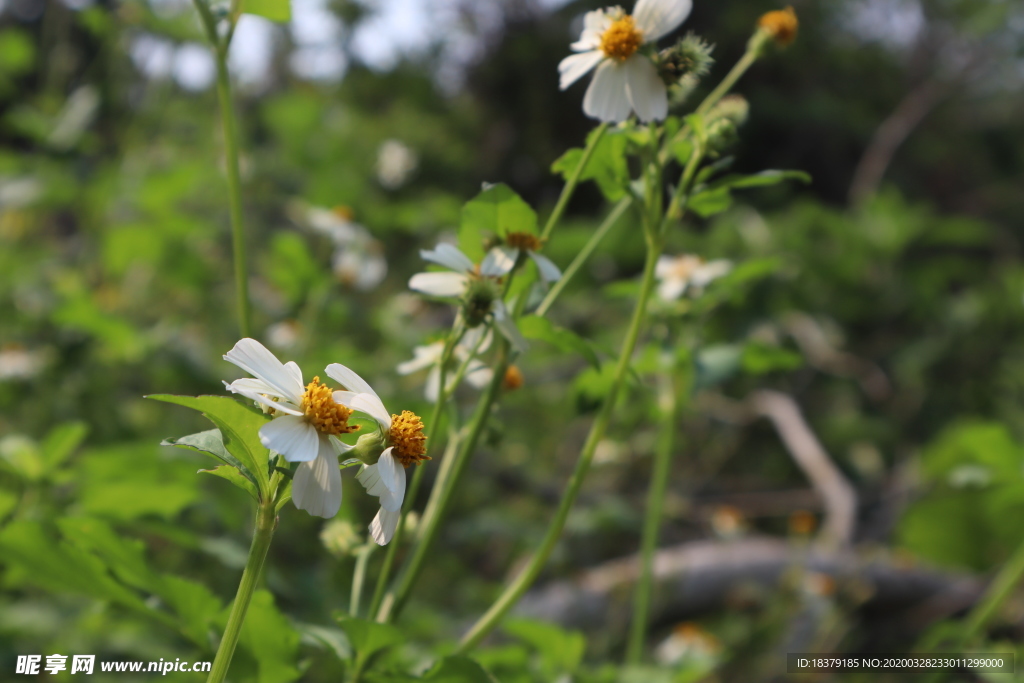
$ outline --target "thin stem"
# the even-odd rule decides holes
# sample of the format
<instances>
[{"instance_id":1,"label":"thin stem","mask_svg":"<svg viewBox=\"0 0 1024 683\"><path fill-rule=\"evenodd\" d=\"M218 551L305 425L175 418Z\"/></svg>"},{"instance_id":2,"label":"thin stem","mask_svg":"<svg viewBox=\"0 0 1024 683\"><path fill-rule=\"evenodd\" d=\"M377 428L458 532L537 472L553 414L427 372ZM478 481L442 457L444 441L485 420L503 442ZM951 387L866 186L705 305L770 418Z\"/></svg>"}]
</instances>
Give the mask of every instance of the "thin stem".
<instances>
[{"instance_id":1,"label":"thin stem","mask_svg":"<svg viewBox=\"0 0 1024 683\"><path fill-rule=\"evenodd\" d=\"M359 617L359 607L364 586L367 566L369 558L375 548L374 544L369 543L359 550L356 561L351 590L349 613L352 617Z\"/></svg>"},{"instance_id":2,"label":"thin stem","mask_svg":"<svg viewBox=\"0 0 1024 683\"><path fill-rule=\"evenodd\" d=\"M1002 605L1006 604L1007 598L1024 576L1024 542L1022 542L1013 555L1003 566L995 578L988 587L982 599L975 606L967 617L965 626L957 642L958 648L968 645L988 624Z\"/></svg>"},{"instance_id":3,"label":"thin stem","mask_svg":"<svg viewBox=\"0 0 1024 683\"><path fill-rule=\"evenodd\" d=\"M222 639L218 648L207 683L221 683L226 677L248 608L268 552L277 521L273 500L267 500L259 505L253 538L248 557Z\"/></svg>"},{"instance_id":4,"label":"thin stem","mask_svg":"<svg viewBox=\"0 0 1024 683\"><path fill-rule=\"evenodd\" d=\"M603 122L596 129L584 150L578 164L566 182L558 200L541 234L541 240L547 240L563 214L587 164L608 127L607 123Z\"/></svg>"},{"instance_id":5,"label":"thin stem","mask_svg":"<svg viewBox=\"0 0 1024 683\"><path fill-rule=\"evenodd\" d=\"M395 558L403 537L406 516L413 505L423 479L423 467L417 466L408 490L404 499L399 522L387 551L384 562L378 574L369 612L372 616L379 609ZM465 333L465 327L460 316L456 321L446 341L439 363L439 390L430 421L425 427L428 438L434 434L441 420L444 407L450 393L446 389L446 369L455 347Z\"/></svg>"},{"instance_id":6,"label":"thin stem","mask_svg":"<svg viewBox=\"0 0 1024 683\"><path fill-rule=\"evenodd\" d=\"M563 273L561 278L553 285L535 312L539 316L544 316L556 299L587 260L598 245L625 212L633 201L632 197L628 195L621 200L616 205Z\"/></svg>"},{"instance_id":7,"label":"thin stem","mask_svg":"<svg viewBox=\"0 0 1024 683\"><path fill-rule=\"evenodd\" d=\"M630 365L645 315L649 297L653 288L655 266L661 250L660 244L652 241L648 243L648 248L639 296L621 351L609 391L592 426L573 473L561 498L558 509L538 549L527 565L499 597L489 610L479 619L462 640L457 651L463 653L473 648L492 630L525 592L541 572L557 542L589 468L598 444L603 437L610 421L611 415Z\"/></svg>"},{"instance_id":8,"label":"thin stem","mask_svg":"<svg viewBox=\"0 0 1024 683\"><path fill-rule=\"evenodd\" d=\"M658 538L673 451L675 446L675 433L680 411L679 390L675 371L662 373L659 400L662 417L660 436L651 474L641 546L641 567L634 594L632 623L625 661L629 664L639 664L641 660L652 591L653 560Z\"/></svg>"},{"instance_id":9,"label":"thin stem","mask_svg":"<svg viewBox=\"0 0 1024 683\"><path fill-rule=\"evenodd\" d=\"M436 538L442 519L451 501L454 492L487 422L493 405L500 391L509 360L509 344L502 338L499 342L498 358L491 381L480 398L470 422L468 432L451 462L451 471L444 482L435 481L421 525L421 532L410 559L397 579L397 585L385 596L376 620L387 623L397 617L409 596L422 568L432 544Z\"/></svg>"}]
</instances>

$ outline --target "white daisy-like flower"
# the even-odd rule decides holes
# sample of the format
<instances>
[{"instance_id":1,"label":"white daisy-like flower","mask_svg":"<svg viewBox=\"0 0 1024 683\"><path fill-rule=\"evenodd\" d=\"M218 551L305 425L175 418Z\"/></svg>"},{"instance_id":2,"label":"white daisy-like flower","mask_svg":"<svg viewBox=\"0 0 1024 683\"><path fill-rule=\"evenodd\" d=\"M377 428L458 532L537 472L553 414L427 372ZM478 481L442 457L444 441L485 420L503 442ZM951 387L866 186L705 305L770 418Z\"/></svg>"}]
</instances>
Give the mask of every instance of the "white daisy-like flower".
<instances>
[{"instance_id":1,"label":"white daisy-like flower","mask_svg":"<svg viewBox=\"0 0 1024 683\"><path fill-rule=\"evenodd\" d=\"M352 212L346 207L327 208L295 204L290 209L296 222L306 225L312 230L329 238L333 243L335 248L332 258L332 270L340 281L361 291L369 291L381 283L387 274L387 264L381 243L373 237L366 228L352 220Z\"/></svg>"},{"instance_id":2,"label":"white daisy-like flower","mask_svg":"<svg viewBox=\"0 0 1024 683\"><path fill-rule=\"evenodd\" d=\"M359 427L347 424L352 412L351 403L359 392L370 390L369 385L351 370L339 364L332 364L326 368L327 375L339 383L344 390L334 391L322 384L317 376L304 387L300 368L293 360L283 364L259 342L246 338L239 341L223 358L250 373L255 378L243 378L225 384L228 390L254 400L275 417L260 428L258 437L265 447L281 455L290 462L300 462L293 480L292 497L296 507L317 516L332 518L340 507L342 491L338 456L352 447L337 438L342 434L354 432Z\"/></svg>"},{"instance_id":3,"label":"white daisy-like flower","mask_svg":"<svg viewBox=\"0 0 1024 683\"><path fill-rule=\"evenodd\" d=\"M476 327L466 331L462 339L453 349L452 355L459 364L466 363L465 380L474 387L480 389L487 385L493 376L493 372L483 361L471 357L472 353L485 351L489 346L491 339L490 331L482 327ZM433 402L437 401L440 391L440 365L445 345L445 341L439 341L426 345L416 346L413 350L414 358L399 364L396 369L399 374L406 375L429 368L425 388L425 396L427 400ZM447 379L447 391L454 389L454 378L450 372Z\"/></svg>"},{"instance_id":4,"label":"white daisy-like flower","mask_svg":"<svg viewBox=\"0 0 1024 683\"><path fill-rule=\"evenodd\" d=\"M517 351L524 352L529 346L519 331L501 298L500 279L512 270L516 260L500 249L492 249L478 267L461 250L449 244L441 243L432 251L420 251L422 258L446 267L456 272L428 272L415 274L409 281L410 288L421 293L442 297L457 297L463 300L463 310L471 327L475 327L487 317L492 317L495 325Z\"/></svg>"},{"instance_id":5,"label":"white daisy-like flower","mask_svg":"<svg viewBox=\"0 0 1024 683\"><path fill-rule=\"evenodd\" d=\"M564 90L584 75L596 68L595 74L585 94L583 108L587 116L609 122L623 122L633 110L642 122L665 119L669 110L666 87L650 58L638 51L642 45L654 42L676 29L689 14L692 6L691 0L638 0L631 16L620 7L588 12L584 18L584 28L579 40L570 47L576 53L566 58L559 64L560 88Z\"/></svg>"},{"instance_id":6,"label":"white daisy-like flower","mask_svg":"<svg viewBox=\"0 0 1024 683\"><path fill-rule=\"evenodd\" d=\"M655 276L661 281L658 288L658 294L665 301L674 301L684 294L690 288L698 290L706 286L712 281L729 273L732 268L732 262L724 259L707 262L695 255L685 254L676 257L668 256L660 256L656 265Z\"/></svg>"},{"instance_id":7,"label":"white daisy-like flower","mask_svg":"<svg viewBox=\"0 0 1024 683\"><path fill-rule=\"evenodd\" d=\"M385 545L392 539L400 519L406 484L405 468L431 458L426 455L426 437L423 433L424 426L421 418L410 411L403 411L401 415L389 414L379 397L371 391L358 394L352 401L352 408L368 415L377 421L384 441L389 446L383 450L376 464L364 466L357 476L357 480L364 486L369 494L380 499L380 509L369 526L370 535L378 545Z\"/></svg>"},{"instance_id":8,"label":"white daisy-like flower","mask_svg":"<svg viewBox=\"0 0 1024 683\"><path fill-rule=\"evenodd\" d=\"M505 255L515 263L524 251L536 264L543 280L547 282L553 282L561 279L561 271L551 260L539 253L543 243L541 239L532 233L522 232L510 232L503 236L504 244L498 247Z\"/></svg>"}]
</instances>

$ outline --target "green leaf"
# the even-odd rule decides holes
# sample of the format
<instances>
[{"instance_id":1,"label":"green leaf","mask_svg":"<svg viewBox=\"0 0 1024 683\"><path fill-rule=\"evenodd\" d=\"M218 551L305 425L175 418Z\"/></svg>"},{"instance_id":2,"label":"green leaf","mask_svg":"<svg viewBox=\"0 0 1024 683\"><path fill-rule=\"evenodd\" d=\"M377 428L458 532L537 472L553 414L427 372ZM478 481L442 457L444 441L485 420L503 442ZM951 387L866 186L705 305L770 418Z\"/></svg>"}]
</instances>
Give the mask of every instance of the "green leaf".
<instances>
[{"instance_id":1,"label":"green leaf","mask_svg":"<svg viewBox=\"0 0 1024 683\"><path fill-rule=\"evenodd\" d=\"M301 674L296 666L301 636L291 625L287 618L275 607L272 594L260 589L253 594L239 641L256 661L258 668L257 683L287 683L298 679Z\"/></svg>"},{"instance_id":2,"label":"green leaf","mask_svg":"<svg viewBox=\"0 0 1024 683\"><path fill-rule=\"evenodd\" d=\"M343 615L338 618L338 623L347 636L350 644L358 659L365 660L377 652L401 643L405 640L401 632L396 627L389 624L382 624L351 616Z\"/></svg>"},{"instance_id":3,"label":"green leaf","mask_svg":"<svg viewBox=\"0 0 1024 683\"><path fill-rule=\"evenodd\" d=\"M0 489L0 522L2 522L9 512L15 508L20 498L12 492L6 490Z\"/></svg>"},{"instance_id":4,"label":"green leaf","mask_svg":"<svg viewBox=\"0 0 1024 683\"><path fill-rule=\"evenodd\" d=\"M85 438L89 430L87 425L83 422L76 421L63 423L53 428L47 435L41 445L43 460L47 470L51 472L64 463Z\"/></svg>"},{"instance_id":5,"label":"green leaf","mask_svg":"<svg viewBox=\"0 0 1024 683\"><path fill-rule=\"evenodd\" d=\"M223 465L210 469L201 469L196 473L204 473L213 475L224 479L249 493L257 504L260 502L260 496L255 484L237 468Z\"/></svg>"},{"instance_id":6,"label":"green leaf","mask_svg":"<svg viewBox=\"0 0 1024 683\"><path fill-rule=\"evenodd\" d=\"M587 644L582 633L575 631L566 631L546 622L524 619L509 619L503 626L503 630L511 636L527 643L538 651L547 670L551 674L573 673L580 665Z\"/></svg>"},{"instance_id":7,"label":"green leaf","mask_svg":"<svg viewBox=\"0 0 1024 683\"><path fill-rule=\"evenodd\" d=\"M743 350L741 362L744 370L752 374L764 374L775 371L787 371L797 369L803 365L803 358L798 352L770 345L756 342L747 344Z\"/></svg>"},{"instance_id":8,"label":"green leaf","mask_svg":"<svg viewBox=\"0 0 1024 683\"><path fill-rule=\"evenodd\" d=\"M272 418L253 408L247 407L230 397L209 395L196 397L169 395L152 395L148 398L184 406L201 412L220 429L225 448L249 470L255 481L261 500L268 494L269 487L268 464L269 452L260 441L258 433L261 426Z\"/></svg>"},{"instance_id":9,"label":"green leaf","mask_svg":"<svg viewBox=\"0 0 1024 683\"><path fill-rule=\"evenodd\" d=\"M524 232L537 234L537 216L533 209L506 184L485 184L483 191L463 206L459 238L459 248L476 263L484 257L484 241L491 235L503 236L510 232Z\"/></svg>"},{"instance_id":10,"label":"green leaf","mask_svg":"<svg viewBox=\"0 0 1024 683\"><path fill-rule=\"evenodd\" d=\"M241 7L241 12L261 16L276 22L288 22L291 18L290 0L242 0Z\"/></svg>"},{"instance_id":11,"label":"green leaf","mask_svg":"<svg viewBox=\"0 0 1024 683\"><path fill-rule=\"evenodd\" d=\"M237 459L228 452L224 445L222 435L219 429L212 429L179 438L168 438L161 442L161 445L176 446L210 455L228 465L235 468L255 486L256 480L251 471Z\"/></svg>"},{"instance_id":12,"label":"green leaf","mask_svg":"<svg viewBox=\"0 0 1024 683\"><path fill-rule=\"evenodd\" d=\"M477 662L465 656L450 656L442 659L423 676L423 680L433 681L437 683L497 683L499 682Z\"/></svg>"},{"instance_id":13,"label":"green leaf","mask_svg":"<svg viewBox=\"0 0 1024 683\"><path fill-rule=\"evenodd\" d=\"M616 202L627 194L630 180L626 157L627 136L616 131L607 131L595 147L591 157L580 176L580 181L595 180L604 196L611 202ZM563 154L551 167L552 172L561 174L566 181L575 171L582 157L584 150L580 148L572 148ZM596 132L596 128L588 137L588 145Z\"/></svg>"},{"instance_id":14,"label":"green leaf","mask_svg":"<svg viewBox=\"0 0 1024 683\"><path fill-rule=\"evenodd\" d=\"M528 339L537 339L548 342L563 351L579 353L587 362L595 368L600 368L600 363L596 354L588 342L571 331L566 329L557 327L547 319L536 315L530 315L521 319L518 324L521 333Z\"/></svg>"},{"instance_id":15,"label":"green leaf","mask_svg":"<svg viewBox=\"0 0 1024 683\"><path fill-rule=\"evenodd\" d=\"M163 575L157 593L178 616L179 626L184 634L201 647L209 647L212 626L223 608L221 601L206 586L190 580L171 575Z\"/></svg>"},{"instance_id":16,"label":"green leaf","mask_svg":"<svg viewBox=\"0 0 1024 683\"><path fill-rule=\"evenodd\" d=\"M127 538L116 532L107 522L93 518L78 517L57 519L57 524L63 536L71 543L98 556L121 580L130 585L151 592L155 592L160 579L148 567L145 557L145 546L141 541Z\"/></svg>"},{"instance_id":17,"label":"green leaf","mask_svg":"<svg viewBox=\"0 0 1024 683\"><path fill-rule=\"evenodd\" d=\"M739 189L743 188L769 186L777 184L787 180L794 180L808 184L811 182L811 176L805 172L796 170L776 170L772 169L749 175L739 174L732 174L723 177L709 184L708 189L729 188Z\"/></svg>"},{"instance_id":18,"label":"green leaf","mask_svg":"<svg viewBox=\"0 0 1024 683\"><path fill-rule=\"evenodd\" d=\"M732 202L732 197L728 187L715 189L706 189L699 191L691 196L687 201L686 208L692 211L704 219L728 209Z\"/></svg>"},{"instance_id":19,"label":"green leaf","mask_svg":"<svg viewBox=\"0 0 1024 683\"><path fill-rule=\"evenodd\" d=\"M347 637L343 631L314 624L298 623L296 624L304 644L313 645L328 649L340 660L344 661L351 660L353 655L352 648Z\"/></svg>"}]
</instances>

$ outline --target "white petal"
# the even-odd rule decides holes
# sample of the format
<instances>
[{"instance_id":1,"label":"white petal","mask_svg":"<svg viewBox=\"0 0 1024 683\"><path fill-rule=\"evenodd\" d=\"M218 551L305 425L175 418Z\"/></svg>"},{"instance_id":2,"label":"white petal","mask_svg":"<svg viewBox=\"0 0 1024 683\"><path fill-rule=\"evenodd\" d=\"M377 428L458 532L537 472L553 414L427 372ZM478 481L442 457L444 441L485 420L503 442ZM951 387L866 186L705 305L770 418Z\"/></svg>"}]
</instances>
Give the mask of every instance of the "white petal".
<instances>
[{"instance_id":1,"label":"white petal","mask_svg":"<svg viewBox=\"0 0 1024 683\"><path fill-rule=\"evenodd\" d=\"M493 370L480 360L474 360L468 365L465 377L467 382L475 388L482 388L490 382L493 376Z\"/></svg>"},{"instance_id":2,"label":"white petal","mask_svg":"<svg viewBox=\"0 0 1024 683\"><path fill-rule=\"evenodd\" d=\"M503 303L499 300L493 303L494 319L495 325L499 330L509 341L514 349L519 352L525 352L528 348L528 344L509 315Z\"/></svg>"},{"instance_id":3,"label":"white petal","mask_svg":"<svg viewBox=\"0 0 1024 683\"><path fill-rule=\"evenodd\" d=\"M625 60L623 65L628 74L626 82L627 95L633 108L642 122L648 122L656 120L663 120L668 114L668 104L666 87L658 74L654 64L645 56L637 54Z\"/></svg>"},{"instance_id":4,"label":"white petal","mask_svg":"<svg viewBox=\"0 0 1024 683\"><path fill-rule=\"evenodd\" d=\"M577 80L597 66L604 57L603 53L597 49L572 55L563 59L559 64L558 69L560 76L559 85L560 89L564 90Z\"/></svg>"},{"instance_id":5,"label":"white petal","mask_svg":"<svg viewBox=\"0 0 1024 683\"><path fill-rule=\"evenodd\" d=\"M267 393L271 394L276 390L259 380L244 378L230 383L224 383L226 388L231 392L240 394L252 400L290 415L300 416L304 413L293 404L279 402L267 397ZM250 382L257 383L259 384L250 384Z\"/></svg>"},{"instance_id":6,"label":"white petal","mask_svg":"<svg viewBox=\"0 0 1024 683\"><path fill-rule=\"evenodd\" d=\"M514 268L516 261L515 257L496 247L487 253L481 265L480 269L481 275L493 277L505 275Z\"/></svg>"},{"instance_id":7,"label":"white petal","mask_svg":"<svg viewBox=\"0 0 1024 683\"><path fill-rule=\"evenodd\" d=\"M704 287L712 281L729 273L732 269L732 265L731 261L725 260L716 260L707 263L694 270L690 278L691 283L698 287Z\"/></svg>"},{"instance_id":8,"label":"white petal","mask_svg":"<svg viewBox=\"0 0 1024 683\"><path fill-rule=\"evenodd\" d=\"M337 403L351 409L351 401L359 394L351 391L334 391L331 398Z\"/></svg>"},{"instance_id":9,"label":"white petal","mask_svg":"<svg viewBox=\"0 0 1024 683\"><path fill-rule=\"evenodd\" d=\"M662 279L666 278L674 269L677 259L676 257L661 255L656 264L655 277Z\"/></svg>"},{"instance_id":10,"label":"white petal","mask_svg":"<svg viewBox=\"0 0 1024 683\"><path fill-rule=\"evenodd\" d=\"M355 372L343 365L336 363L332 363L326 367L325 371L330 378L341 384L343 388L349 391L357 393L368 393L376 397L376 393L368 383Z\"/></svg>"},{"instance_id":11,"label":"white petal","mask_svg":"<svg viewBox=\"0 0 1024 683\"><path fill-rule=\"evenodd\" d=\"M455 246L445 243L439 243L433 251L421 250L420 254L423 259L429 261L439 264L458 272L463 273L471 271L474 266L473 262L462 252Z\"/></svg>"},{"instance_id":12,"label":"white petal","mask_svg":"<svg viewBox=\"0 0 1024 683\"><path fill-rule=\"evenodd\" d=\"M391 425L391 419L390 415L378 397L373 394L359 394L353 398L349 407L353 410L357 410L373 417L382 427L386 431L390 429Z\"/></svg>"},{"instance_id":13,"label":"white petal","mask_svg":"<svg viewBox=\"0 0 1024 683\"><path fill-rule=\"evenodd\" d=\"M530 252L530 256L536 264L543 280L550 282L555 282L561 278L561 271L551 260L544 256L535 252Z\"/></svg>"},{"instance_id":14,"label":"white petal","mask_svg":"<svg viewBox=\"0 0 1024 683\"><path fill-rule=\"evenodd\" d=\"M290 415L286 415L275 418L261 427L259 431L259 436L262 444L267 448L284 456L286 460L293 462L311 461L316 457L319 449L319 436L315 428L303 418Z\"/></svg>"},{"instance_id":15,"label":"white petal","mask_svg":"<svg viewBox=\"0 0 1024 683\"><path fill-rule=\"evenodd\" d=\"M602 121L619 123L626 120L629 116L631 107L626 91L626 69L615 60L608 59L599 65L585 95L583 105L584 113L592 118L596 118Z\"/></svg>"},{"instance_id":16,"label":"white petal","mask_svg":"<svg viewBox=\"0 0 1024 683\"><path fill-rule=\"evenodd\" d=\"M611 24L612 20L605 11L600 9L587 12L584 16L584 28L578 41L570 46L572 50L578 52L596 50L600 45L600 39L603 34Z\"/></svg>"},{"instance_id":17,"label":"white petal","mask_svg":"<svg viewBox=\"0 0 1024 683\"><path fill-rule=\"evenodd\" d=\"M399 364L396 368L397 372L402 375L410 374L429 367L437 363L443 353L444 345L444 341L439 341L428 345L413 347L414 358Z\"/></svg>"},{"instance_id":18,"label":"white petal","mask_svg":"<svg viewBox=\"0 0 1024 683\"><path fill-rule=\"evenodd\" d=\"M356 477L359 483L363 485L369 495L379 497L384 494L387 490L381 478L378 465L374 464L363 467Z\"/></svg>"},{"instance_id":19,"label":"white petal","mask_svg":"<svg viewBox=\"0 0 1024 683\"><path fill-rule=\"evenodd\" d=\"M440 392L440 368L435 365L428 374L425 385L424 394L426 399L431 402L437 402Z\"/></svg>"},{"instance_id":20,"label":"white petal","mask_svg":"<svg viewBox=\"0 0 1024 683\"><path fill-rule=\"evenodd\" d=\"M337 436L329 435L328 439L336 455L340 455L355 447L353 446L342 442Z\"/></svg>"},{"instance_id":21,"label":"white petal","mask_svg":"<svg viewBox=\"0 0 1024 683\"><path fill-rule=\"evenodd\" d=\"M298 365L294 361L290 361L284 364L284 368L291 374L300 387L304 385L301 371Z\"/></svg>"},{"instance_id":22,"label":"white petal","mask_svg":"<svg viewBox=\"0 0 1024 683\"><path fill-rule=\"evenodd\" d=\"M674 30L686 19L692 8L692 0L638 0L632 15L636 26L643 34L644 42L650 42L655 41Z\"/></svg>"},{"instance_id":23,"label":"white petal","mask_svg":"<svg viewBox=\"0 0 1024 683\"><path fill-rule=\"evenodd\" d=\"M660 284L658 288L658 293L661 298L666 301L673 301L679 298L686 290L688 283L686 279L680 278L666 278Z\"/></svg>"},{"instance_id":24,"label":"white petal","mask_svg":"<svg viewBox=\"0 0 1024 683\"><path fill-rule=\"evenodd\" d=\"M379 472L381 479L391 498L404 496L405 484L405 472L404 468L393 455L393 448L388 448L383 451L377 463ZM389 505L387 509L396 509L393 505ZM381 495L382 505L386 495Z\"/></svg>"},{"instance_id":25,"label":"white petal","mask_svg":"<svg viewBox=\"0 0 1024 683\"><path fill-rule=\"evenodd\" d=\"M300 371L298 381L292 370L286 367L268 350L261 343L249 338L241 339L223 358L246 371L275 389L274 395L287 399L296 404L300 403L303 390Z\"/></svg>"},{"instance_id":26,"label":"white petal","mask_svg":"<svg viewBox=\"0 0 1024 683\"><path fill-rule=\"evenodd\" d=\"M466 285L466 276L457 273L437 272L416 273L409 281L409 286L412 290L431 295L444 297L462 296Z\"/></svg>"},{"instance_id":27,"label":"white petal","mask_svg":"<svg viewBox=\"0 0 1024 683\"><path fill-rule=\"evenodd\" d=\"M381 508L368 528L371 536L377 544L383 546L390 542L394 535L401 517L401 511L389 511Z\"/></svg>"},{"instance_id":28,"label":"white petal","mask_svg":"<svg viewBox=\"0 0 1024 683\"><path fill-rule=\"evenodd\" d=\"M462 347L465 351L470 351L474 349L479 353L486 351L489 347L493 337L490 328L486 326L478 326L478 327L467 330L463 336L461 343L456 348ZM481 334L485 337L481 340L480 338Z\"/></svg>"},{"instance_id":29,"label":"white petal","mask_svg":"<svg viewBox=\"0 0 1024 683\"><path fill-rule=\"evenodd\" d=\"M292 497L297 509L306 510L309 514L326 518L333 518L340 508L342 493L341 477L337 457L332 451L331 447L327 445L313 461L301 463L295 473L292 489Z\"/></svg>"}]
</instances>

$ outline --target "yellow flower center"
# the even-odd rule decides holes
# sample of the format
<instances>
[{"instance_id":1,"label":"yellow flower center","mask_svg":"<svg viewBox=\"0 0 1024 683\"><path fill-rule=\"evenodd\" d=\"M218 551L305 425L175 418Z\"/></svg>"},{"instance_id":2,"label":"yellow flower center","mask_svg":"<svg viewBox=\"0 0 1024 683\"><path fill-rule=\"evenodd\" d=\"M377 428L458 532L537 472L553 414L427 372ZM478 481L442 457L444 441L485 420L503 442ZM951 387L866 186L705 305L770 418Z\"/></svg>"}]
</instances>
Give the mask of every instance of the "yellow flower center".
<instances>
[{"instance_id":1,"label":"yellow flower center","mask_svg":"<svg viewBox=\"0 0 1024 683\"><path fill-rule=\"evenodd\" d=\"M542 240L535 235L525 232L510 232L505 237L505 242L507 246L518 249L535 252L539 251L543 244Z\"/></svg>"},{"instance_id":2,"label":"yellow flower center","mask_svg":"<svg viewBox=\"0 0 1024 683\"><path fill-rule=\"evenodd\" d=\"M798 20L794 10L791 6L783 10L771 11L761 16L758 22L758 26L772 36L779 45L785 46L793 42L797 34Z\"/></svg>"},{"instance_id":3,"label":"yellow flower center","mask_svg":"<svg viewBox=\"0 0 1024 683\"><path fill-rule=\"evenodd\" d=\"M392 423L389 435L390 442L393 448L392 454L405 468L431 458L426 455L426 443L427 437L423 434L424 426L421 418L410 411L405 410L401 415L392 415Z\"/></svg>"},{"instance_id":4,"label":"yellow flower center","mask_svg":"<svg viewBox=\"0 0 1024 683\"><path fill-rule=\"evenodd\" d=\"M347 422L353 411L333 400L333 391L328 387L319 383L319 377L314 377L312 381L308 384L301 400L301 408L307 421L315 427L319 432L330 435L355 432L359 429L358 425L349 426Z\"/></svg>"},{"instance_id":5,"label":"yellow flower center","mask_svg":"<svg viewBox=\"0 0 1024 683\"><path fill-rule=\"evenodd\" d=\"M608 57L622 61L633 55L643 42L643 35L635 26L633 18L627 14L613 21L611 25L602 35L600 41L600 49Z\"/></svg>"}]
</instances>

